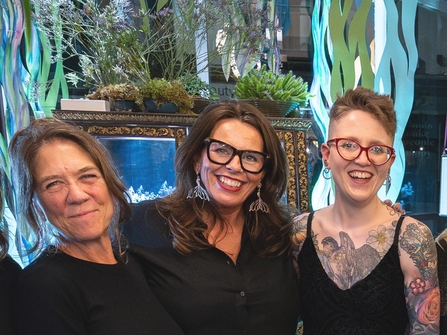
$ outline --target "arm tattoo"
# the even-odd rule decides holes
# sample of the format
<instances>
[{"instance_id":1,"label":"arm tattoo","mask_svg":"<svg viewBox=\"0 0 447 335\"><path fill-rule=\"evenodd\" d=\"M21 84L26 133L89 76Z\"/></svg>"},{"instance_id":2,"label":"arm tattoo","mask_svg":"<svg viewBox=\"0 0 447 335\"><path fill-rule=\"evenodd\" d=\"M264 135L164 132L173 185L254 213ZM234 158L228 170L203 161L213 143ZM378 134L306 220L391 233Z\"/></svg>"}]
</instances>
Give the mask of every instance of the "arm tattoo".
<instances>
[{"instance_id":1,"label":"arm tattoo","mask_svg":"<svg viewBox=\"0 0 447 335\"><path fill-rule=\"evenodd\" d=\"M419 277L412 278L405 290L405 294L407 299L407 307L409 312L410 322L412 326L412 330L411 334L439 334L440 297L437 276L437 261L436 248L431 233L427 227L418 222L408 224L399 241L401 247L409 256L419 273Z\"/></svg>"}]
</instances>

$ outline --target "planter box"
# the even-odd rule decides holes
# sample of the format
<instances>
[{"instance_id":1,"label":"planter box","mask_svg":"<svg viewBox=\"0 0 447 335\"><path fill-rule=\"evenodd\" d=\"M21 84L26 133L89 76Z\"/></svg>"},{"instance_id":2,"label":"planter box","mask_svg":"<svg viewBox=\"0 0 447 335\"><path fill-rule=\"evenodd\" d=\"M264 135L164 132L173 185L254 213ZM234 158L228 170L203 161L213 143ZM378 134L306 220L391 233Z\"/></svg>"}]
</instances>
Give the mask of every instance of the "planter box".
<instances>
[{"instance_id":1,"label":"planter box","mask_svg":"<svg viewBox=\"0 0 447 335\"><path fill-rule=\"evenodd\" d=\"M84 111L110 111L110 105L109 101L101 100L76 99L61 99L60 103L61 105L61 110Z\"/></svg>"}]
</instances>

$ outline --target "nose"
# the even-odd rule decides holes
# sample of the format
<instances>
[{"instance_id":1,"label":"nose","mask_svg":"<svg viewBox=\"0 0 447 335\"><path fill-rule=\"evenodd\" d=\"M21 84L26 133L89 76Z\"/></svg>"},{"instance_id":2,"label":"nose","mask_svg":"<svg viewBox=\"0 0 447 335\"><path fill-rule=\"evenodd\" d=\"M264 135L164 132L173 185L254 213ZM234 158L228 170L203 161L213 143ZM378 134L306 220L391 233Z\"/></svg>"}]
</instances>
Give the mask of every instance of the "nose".
<instances>
[{"instance_id":1,"label":"nose","mask_svg":"<svg viewBox=\"0 0 447 335\"><path fill-rule=\"evenodd\" d=\"M368 153L366 148L361 148L359 154L355 160L357 163L357 161L361 162L359 164L363 163L364 161L368 164L371 163L369 159Z\"/></svg>"},{"instance_id":2,"label":"nose","mask_svg":"<svg viewBox=\"0 0 447 335\"><path fill-rule=\"evenodd\" d=\"M233 157L226 165L226 167L236 172L240 172L244 169L242 169L241 156L240 154L237 154L233 156Z\"/></svg>"},{"instance_id":3,"label":"nose","mask_svg":"<svg viewBox=\"0 0 447 335\"><path fill-rule=\"evenodd\" d=\"M71 204L80 204L86 201L89 197L82 185L75 182L70 184L66 186L67 188L67 202Z\"/></svg>"}]
</instances>

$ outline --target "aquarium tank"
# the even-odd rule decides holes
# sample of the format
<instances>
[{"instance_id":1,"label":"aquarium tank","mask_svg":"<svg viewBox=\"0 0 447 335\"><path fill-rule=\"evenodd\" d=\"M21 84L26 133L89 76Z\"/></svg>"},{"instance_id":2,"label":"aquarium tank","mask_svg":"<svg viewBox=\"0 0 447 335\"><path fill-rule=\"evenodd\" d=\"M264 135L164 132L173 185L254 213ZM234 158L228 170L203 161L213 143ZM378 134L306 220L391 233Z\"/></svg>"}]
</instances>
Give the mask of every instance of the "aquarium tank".
<instances>
[{"instance_id":1,"label":"aquarium tank","mask_svg":"<svg viewBox=\"0 0 447 335\"><path fill-rule=\"evenodd\" d=\"M126 187L132 203L137 203L146 200L151 200L169 195L174 189L175 180L174 159L176 148L176 143L174 138L152 138L130 137L113 137L101 136L97 138L106 148L110 153L113 160L116 165L122 180Z\"/></svg>"}]
</instances>

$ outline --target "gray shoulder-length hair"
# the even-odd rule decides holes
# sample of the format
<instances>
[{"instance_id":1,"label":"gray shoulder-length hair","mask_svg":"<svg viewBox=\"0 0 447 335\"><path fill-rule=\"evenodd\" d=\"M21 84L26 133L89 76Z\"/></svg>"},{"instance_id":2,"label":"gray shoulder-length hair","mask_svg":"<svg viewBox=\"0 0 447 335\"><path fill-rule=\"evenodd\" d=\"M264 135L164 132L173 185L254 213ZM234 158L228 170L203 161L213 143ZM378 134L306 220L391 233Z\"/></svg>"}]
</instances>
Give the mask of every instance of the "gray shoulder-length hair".
<instances>
[{"instance_id":1,"label":"gray shoulder-length hair","mask_svg":"<svg viewBox=\"0 0 447 335\"><path fill-rule=\"evenodd\" d=\"M11 163L11 172L16 199L15 213L19 232L26 236L31 234L32 240L27 247L19 251L23 257L32 253L36 257L51 241L58 241L59 236L55 229L47 222L35 194L36 186L34 178L35 174L35 163L39 150L43 145L56 140L64 140L73 142L82 148L92 160L100 172L114 201L114 215L109 226L109 231L112 241L118 248L121 254L119 225L129 219L131 215L131 209L125 187L121 180L108 152L100 142L88 133L74 125L52 118L42 118L34 121L27 127L16 132L9 145L9 152Z\"/></svg>"}]
</instances>

